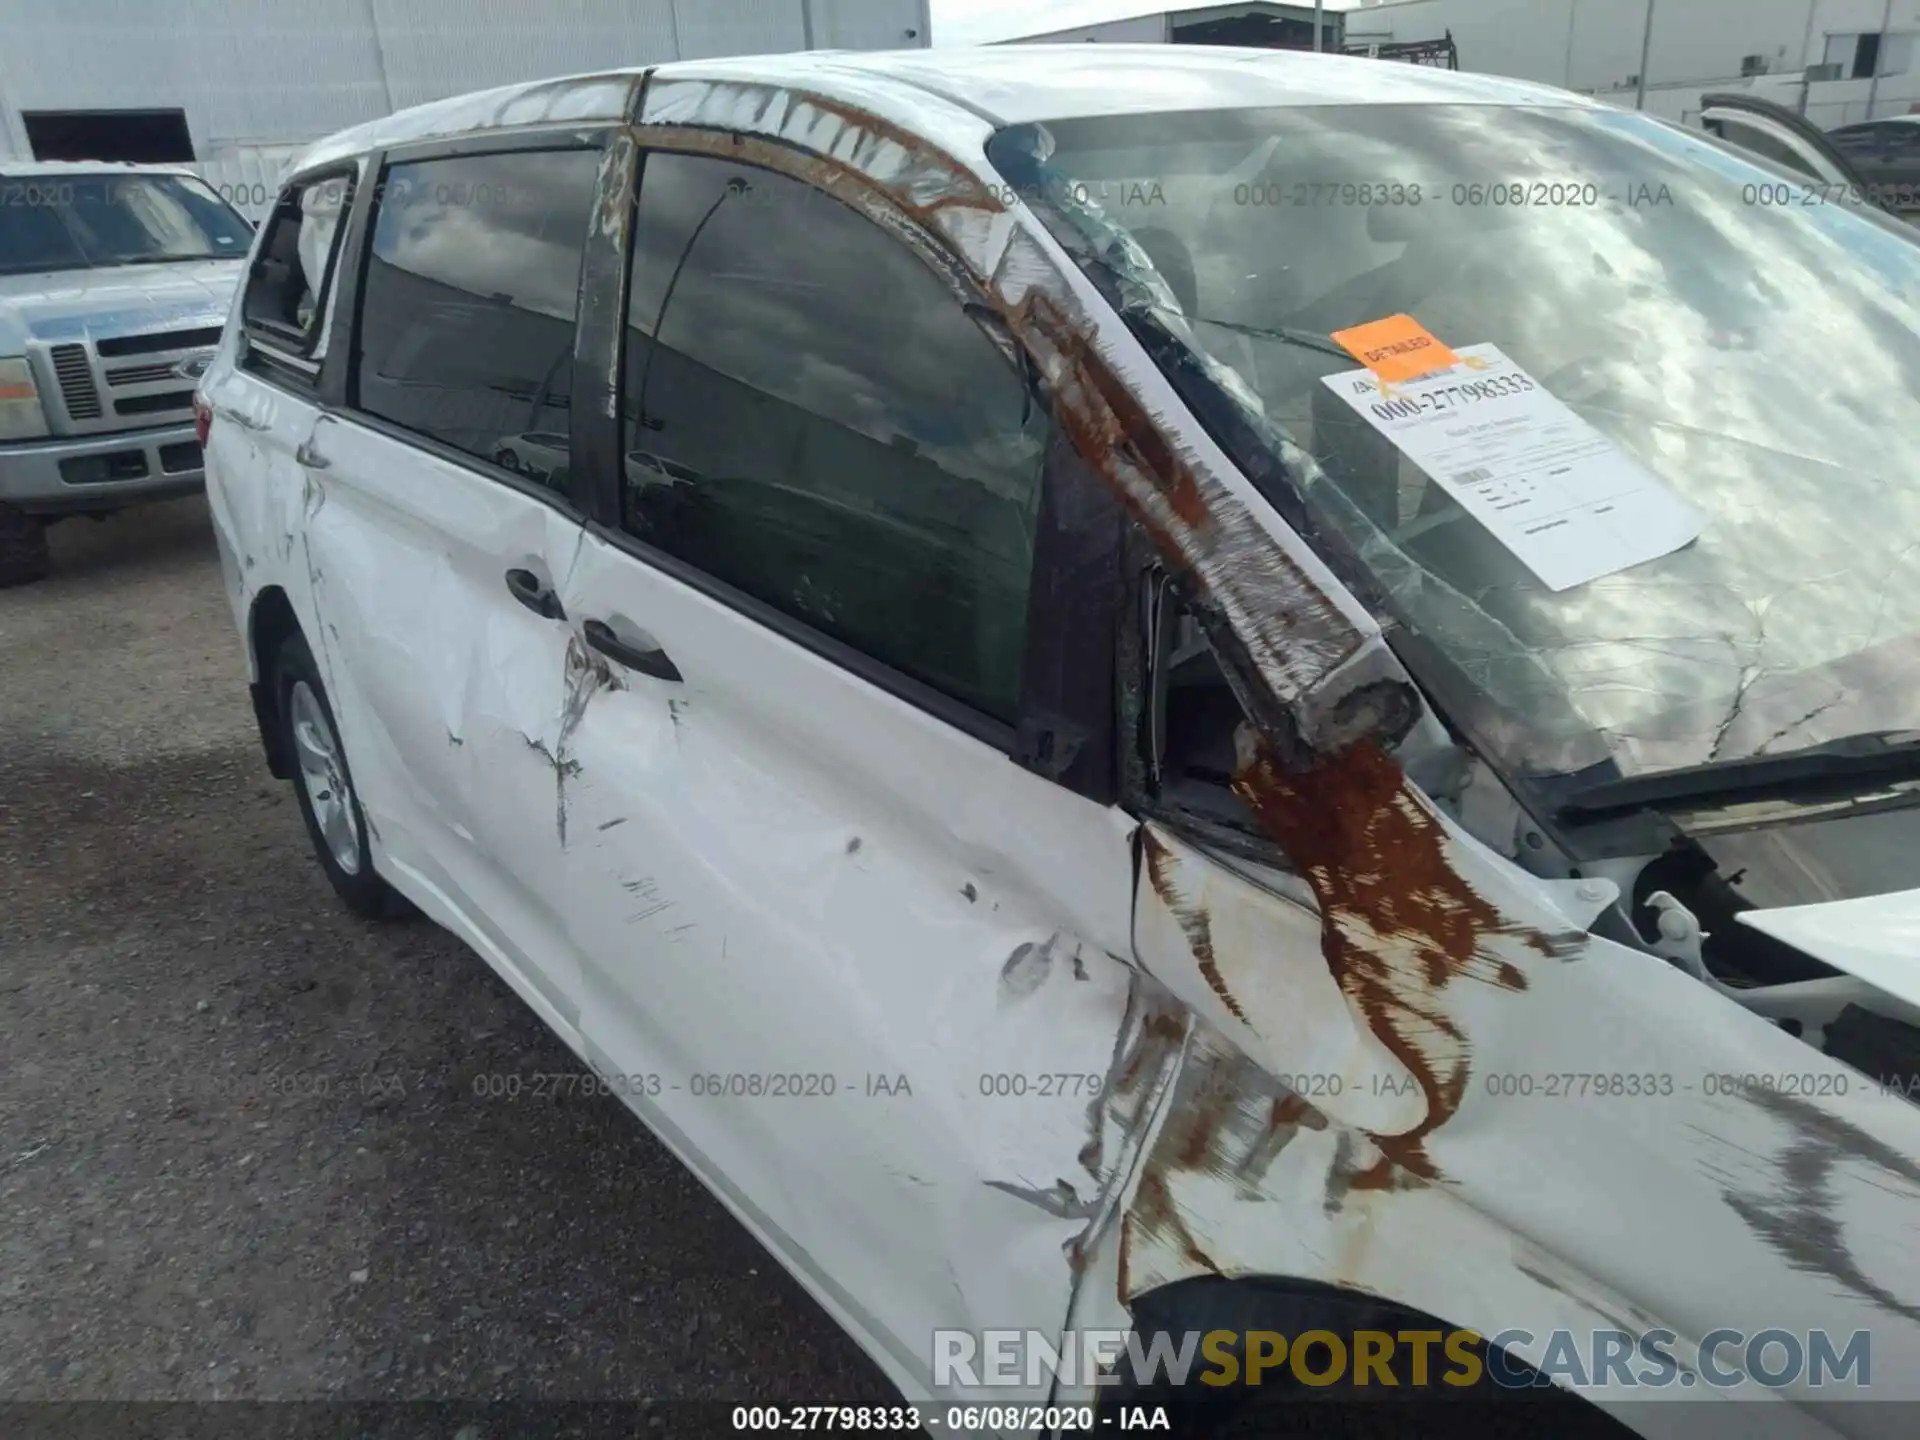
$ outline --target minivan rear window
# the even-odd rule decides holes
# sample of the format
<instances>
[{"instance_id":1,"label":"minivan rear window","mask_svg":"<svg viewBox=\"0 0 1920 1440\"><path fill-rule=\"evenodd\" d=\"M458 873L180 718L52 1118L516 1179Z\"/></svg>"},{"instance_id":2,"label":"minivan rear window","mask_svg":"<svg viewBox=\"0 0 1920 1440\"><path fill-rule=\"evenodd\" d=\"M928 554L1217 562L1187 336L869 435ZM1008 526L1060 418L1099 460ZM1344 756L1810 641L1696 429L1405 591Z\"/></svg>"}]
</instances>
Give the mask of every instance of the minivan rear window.
<instances>
[{"instance_id":1,"label":"minivan rear window","mask_svg":"<svg viewBox=\"0 0 1920 1440\"><path fill-rule=\"evenodd\" d=\"M563 489L567 476L577 290L598 171L597 150L504 152L391 165L385 177L362 288L358 372L358 408L552 488Z\"/></svg>"}]
</instances>

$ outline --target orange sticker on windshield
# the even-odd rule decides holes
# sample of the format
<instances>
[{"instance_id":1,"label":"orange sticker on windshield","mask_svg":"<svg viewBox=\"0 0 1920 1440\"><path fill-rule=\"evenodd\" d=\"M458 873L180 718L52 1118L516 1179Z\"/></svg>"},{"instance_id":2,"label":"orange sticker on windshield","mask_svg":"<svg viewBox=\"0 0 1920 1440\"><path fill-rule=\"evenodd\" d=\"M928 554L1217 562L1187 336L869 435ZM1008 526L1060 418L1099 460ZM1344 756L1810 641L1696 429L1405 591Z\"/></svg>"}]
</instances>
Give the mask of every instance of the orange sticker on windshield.
<instances>
[{"instance_id":1,"label":"orange sticker on windshield","mask_svg":"<svg viewBox=\"0 0 1920 1440\"><path fill-rule=\"evenodd\" d=\"M1334 333L1331 337L1351 353L1384 382L1402 382L1458 364L1459 357L1410 316L1402 314Z\"/></svg>"}]
</instances>

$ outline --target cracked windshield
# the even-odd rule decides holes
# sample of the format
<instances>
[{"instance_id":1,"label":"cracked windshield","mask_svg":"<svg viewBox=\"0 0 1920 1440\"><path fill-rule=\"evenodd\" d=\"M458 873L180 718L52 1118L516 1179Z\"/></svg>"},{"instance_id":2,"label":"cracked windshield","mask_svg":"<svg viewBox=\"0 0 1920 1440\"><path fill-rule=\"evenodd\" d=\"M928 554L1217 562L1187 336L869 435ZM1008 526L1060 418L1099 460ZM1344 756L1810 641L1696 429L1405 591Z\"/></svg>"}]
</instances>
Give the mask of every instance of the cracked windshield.
<instances>
[{"instance_id":1,"label":"cracked windshield","mask_svg":"<svg viewBox=\"0 0 1920 1440\"><path fill-rule=\"evenodd\" d=\"M1596 109L1405 105L1263 109L1077 120L1002 130L990 147L995 163L1110 297L1221 446L1373 597L1403 654L1477 741L1521 774L1638 773L1771 753L1920 723L1920 250L1895 220L1808 192L1802 181L1648 117ZM1455 362L1438 378L1410 378L1409 344Z\"/></svg>"}]
</instances>

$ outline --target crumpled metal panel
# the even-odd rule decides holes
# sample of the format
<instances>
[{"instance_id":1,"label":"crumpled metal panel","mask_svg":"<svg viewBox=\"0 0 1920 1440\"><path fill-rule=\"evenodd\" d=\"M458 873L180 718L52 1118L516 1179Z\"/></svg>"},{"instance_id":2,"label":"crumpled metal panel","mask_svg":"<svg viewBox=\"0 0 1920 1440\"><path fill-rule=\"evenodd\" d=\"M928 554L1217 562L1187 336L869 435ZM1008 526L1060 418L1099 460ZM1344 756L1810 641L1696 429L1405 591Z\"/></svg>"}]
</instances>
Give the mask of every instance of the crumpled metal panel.
<instances>
[{"instance_id":1,"label":"crumpled metal panel","mask_svg":"<svg viewBox=\"0 0 1920 1440\"><path fill-rule=\"evenodd\" d=\"M1310 900L1290 876L1240 877L1155 825L1147 827L1136 933L1142 963L1194 1013L1199 1032L1120 1227L1091 1246L1117 1246L1118 1301L1190 1275L1291 1274L1383 1295L1488 1334L1507 1328L1674 1330L1681 1364L1715 1327L1823 1329L1839 1342L1859 1329L1874 1335L1875 1395L1920 1396L1920 1382L1891 1375L1920 1345L1920 1262L1908 1241L1920 1178L1920 1111L1656 958L1554 922L1529 880L1440 815L1409 806L1383 757L1361 763L1338 784L1378 783L1387 798L1328 794L1330 779L1277 775L1270 758L1243 764L1243 787L1272 787L1263 803L1301 810L1276 826L1298 838ZM1622 1208L1643 1199L1659 1223L1645 1226ZM1851 1406L1847 1415L1892 1420L1886 1407Z\"/></svg>"}]
</instances>

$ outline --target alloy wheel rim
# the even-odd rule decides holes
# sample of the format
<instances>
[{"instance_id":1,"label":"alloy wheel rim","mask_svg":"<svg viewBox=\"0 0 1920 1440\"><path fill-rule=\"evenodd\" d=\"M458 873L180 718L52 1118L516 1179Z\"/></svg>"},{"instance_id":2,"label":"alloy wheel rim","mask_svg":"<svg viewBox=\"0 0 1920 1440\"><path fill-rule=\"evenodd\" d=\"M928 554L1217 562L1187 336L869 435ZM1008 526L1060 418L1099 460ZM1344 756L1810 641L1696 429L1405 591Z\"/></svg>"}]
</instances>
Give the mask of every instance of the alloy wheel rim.
<instances>
[{"instance_id":1,"label":"alloy wheel rim","mask_svg":"<svg viewBox=\"0 0 1920 1440\"><path fill-rule=\"evenodd\" d=\"M322 705L307 682L300 680L292 688L290 705L294 746L302 780L311 809L325 845L336 865L349 876L359 873L361 843L358 818L338 739Z\"/></svg>"}]
</instances>

